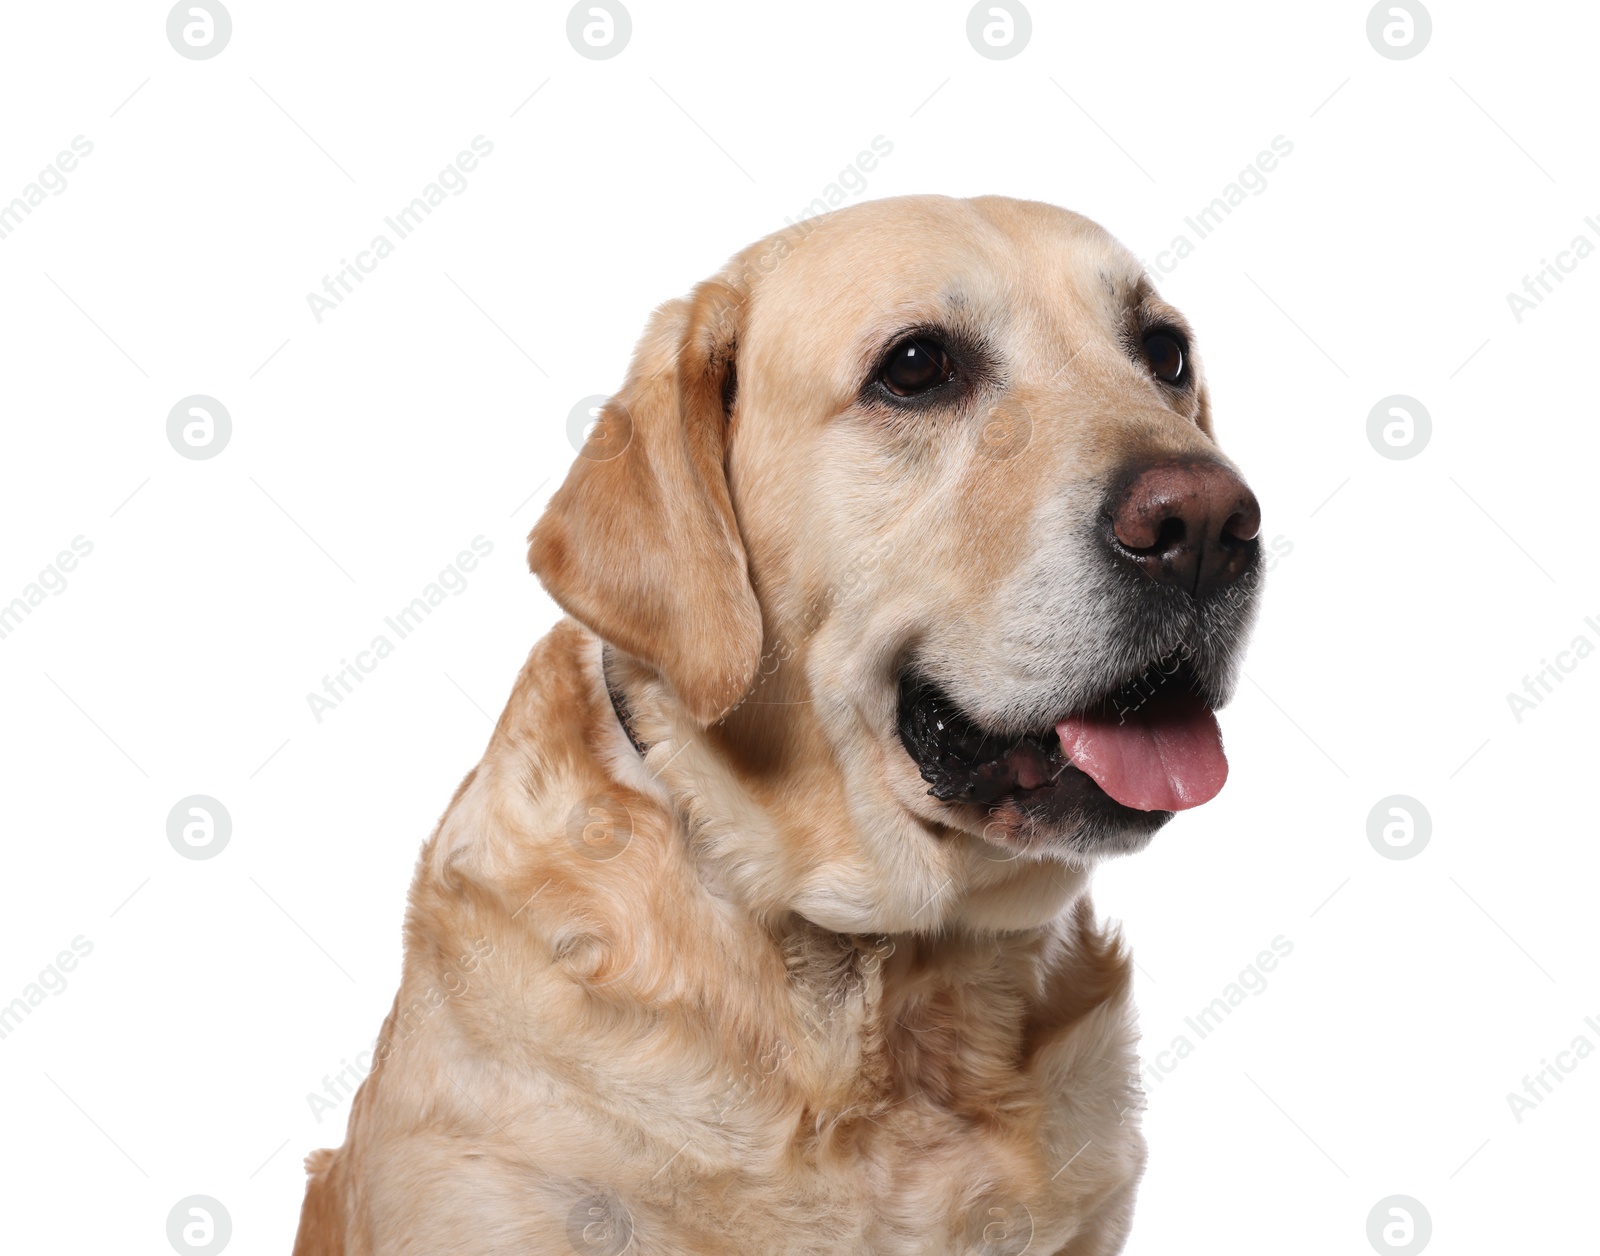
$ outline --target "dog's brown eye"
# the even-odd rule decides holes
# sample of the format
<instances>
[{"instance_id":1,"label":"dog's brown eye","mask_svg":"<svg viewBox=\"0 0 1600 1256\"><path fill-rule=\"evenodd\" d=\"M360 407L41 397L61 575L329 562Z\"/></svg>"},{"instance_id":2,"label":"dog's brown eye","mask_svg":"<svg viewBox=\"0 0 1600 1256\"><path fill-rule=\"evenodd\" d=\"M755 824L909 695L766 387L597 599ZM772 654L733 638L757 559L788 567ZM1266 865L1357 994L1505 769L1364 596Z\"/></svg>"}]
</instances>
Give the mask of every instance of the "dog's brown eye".
<instances>
[{"instance_id":1,"label":"dog's brown eye","mask_svg":"<svg viewBox=\"0 0 1600 1256\"><path fill-rule=\"evenodd\" d=\"M949 357L940 345L924 337L911 337L898 343L890 352L879 372L879 379L890 392L899 397L910 397L927 392L949 381L954 373Z\"/></svg>"},{"instance_id":2,"label":"dog's brown eye","mask_svg":"<svg viewBox=\"0 0 1600 1256\"><path fill-rule=\"evenodd\" d=\"M1156 332L1147 336L1143 341L1145 355L1152 371L1161 379L1171 384L1179 384L1185 381L1186 359L1183 343L1175 336L1166 332Z\"/></svg>"}]
</instances>

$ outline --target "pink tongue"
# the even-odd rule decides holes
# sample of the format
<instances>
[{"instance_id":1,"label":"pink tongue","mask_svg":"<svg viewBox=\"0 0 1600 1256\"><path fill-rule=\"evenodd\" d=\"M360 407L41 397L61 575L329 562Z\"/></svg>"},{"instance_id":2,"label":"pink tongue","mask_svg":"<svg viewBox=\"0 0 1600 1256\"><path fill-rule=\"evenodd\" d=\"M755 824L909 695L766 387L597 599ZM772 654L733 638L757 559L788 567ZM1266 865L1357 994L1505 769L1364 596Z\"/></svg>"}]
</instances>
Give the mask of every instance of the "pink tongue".
<instances>
[{"instance_id":1,"label":"pink tongue","mask_svg":"<svg viewBox=\"0 0 1600 1256\"><path fill-rule=\"evenodd\" d=\"M1056 727L1064 756L1088 775L1114 800L1133 809L1147 811L1188 809L1207 802L1220 791L1227 778L1228 767L1215 714L1191 694L1158 695L1141 708L1107 715L1075 716L1062 720Z\"/></svg>"}]
</instances>

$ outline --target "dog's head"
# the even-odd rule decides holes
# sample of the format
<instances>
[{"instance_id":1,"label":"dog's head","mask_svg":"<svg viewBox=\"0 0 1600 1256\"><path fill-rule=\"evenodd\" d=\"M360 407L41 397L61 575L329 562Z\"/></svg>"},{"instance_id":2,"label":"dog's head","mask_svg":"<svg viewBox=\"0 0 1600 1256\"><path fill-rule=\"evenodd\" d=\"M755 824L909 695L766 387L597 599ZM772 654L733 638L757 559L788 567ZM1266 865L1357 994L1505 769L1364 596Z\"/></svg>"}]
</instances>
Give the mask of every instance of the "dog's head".
<instances>
[{"instance_id":1,"label":"dog's head","mask_svg":"<svg viewBox=\"0 0 1600 1256\"><path fill-rule=\"evenodd\" d=\"M1035 202L920 197L873 202L795 226L739 254L720 275L655 314L630 371L532 537L531 564L561 606L649 673L724 784L741 789L740 822L753 831L737 858L785 865L803 910L835 928L907 926L914 898L933 884L938 902L988 897L971 918L1015 920L1025 871L1139 848L1175 811L1209 800L1227 774L1213 710L1229 698L1260 582L1257 502L1213 438L1205 381L1191 331L1124 248L1088 219Z\"/></svg>"}]
</instances>

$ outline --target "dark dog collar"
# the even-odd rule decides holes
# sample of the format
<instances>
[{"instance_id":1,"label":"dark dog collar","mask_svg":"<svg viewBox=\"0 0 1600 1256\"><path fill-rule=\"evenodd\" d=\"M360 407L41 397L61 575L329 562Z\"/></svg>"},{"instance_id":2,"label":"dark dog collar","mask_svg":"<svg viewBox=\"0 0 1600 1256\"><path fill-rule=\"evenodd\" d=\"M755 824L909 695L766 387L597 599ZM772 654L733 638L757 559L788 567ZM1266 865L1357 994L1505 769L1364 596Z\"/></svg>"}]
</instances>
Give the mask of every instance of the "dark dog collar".
<instances>
[{"instance_id":1,"label":"dark dog collar","mask_svg":"<svg viewBox=\"0 0 1600 1256\"><path fill-rule=\"evenodd\" d=\"M612 680L610 664L614 653L610 645L602 645L602 674L608 696L615 715L622 730L635 750L642 759L650 748L637 735L633 726L631 709L625 696Z\"/></svg>"}]
</instances>

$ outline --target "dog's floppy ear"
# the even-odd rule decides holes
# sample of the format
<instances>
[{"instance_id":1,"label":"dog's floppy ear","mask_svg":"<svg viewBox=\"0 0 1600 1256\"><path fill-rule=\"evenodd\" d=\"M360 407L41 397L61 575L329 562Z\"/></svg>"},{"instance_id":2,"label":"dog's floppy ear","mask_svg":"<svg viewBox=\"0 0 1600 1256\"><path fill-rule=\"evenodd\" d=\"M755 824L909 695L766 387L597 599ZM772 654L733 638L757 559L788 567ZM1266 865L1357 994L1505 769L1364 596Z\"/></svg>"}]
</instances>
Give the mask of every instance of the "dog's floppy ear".
<instances>
[{"instance_id":1,"label":"dog's floppy ear","mask_svg":"<svg viewBox=\"0 0 1600 1256\"><path fill-rule=\"evenodd\" d=\"M606 403L577 461L530 535L529 564L557 604L607 642L654 667L668 681L691 716L705 727L725 715L748 690L759 661L763 626L728 488L724 463L734 381L734 357L745 296L729 282L715 278L699 285L688 299L671 302L656 311L639 343L622 389Z\"/></svg>"}]
</instances>

